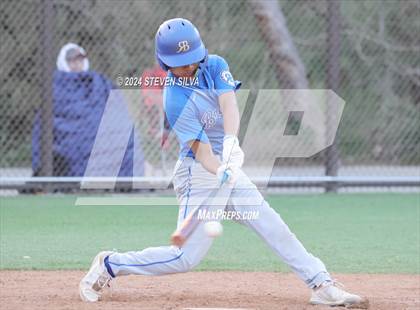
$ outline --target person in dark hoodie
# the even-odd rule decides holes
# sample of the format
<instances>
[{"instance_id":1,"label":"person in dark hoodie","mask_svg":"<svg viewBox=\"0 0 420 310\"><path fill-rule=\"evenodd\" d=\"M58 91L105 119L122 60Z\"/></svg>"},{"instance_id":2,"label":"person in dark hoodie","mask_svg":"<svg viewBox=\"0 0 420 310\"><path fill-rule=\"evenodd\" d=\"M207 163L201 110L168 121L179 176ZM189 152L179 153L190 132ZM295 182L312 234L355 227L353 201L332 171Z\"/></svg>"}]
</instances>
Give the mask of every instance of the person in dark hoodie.
<instances>
[{"instance_id":1,"label":"person in dark hoodie","mask_svg":"<svg viewBox=\"0 0 420 310\"><path fill-rule=\"evenodd\" d=\"M54 73L52 89L53 107L53 176L84 176L90 158L101 121L111 90L114 88L112 82L103 75L89 69L89 62L86 51L80 45L69 43L62 47L57 59L57 69ZM95 171L90 170L90 176L115 176L115 167L119 164L118 176L133 176L134 142L132 133L125 146L125 152L121 162L121 149L113 149L112 143L96 147L96 157L98 157L98 150L106 154L107 161L100 161L100 166L95 165ZM41 164L40 160L41 140L41 116L39 110L35 117L32 135L32 167L35 176L40 174ZM117 119L112 122L107 122L103 128L101 134L107 133L115 139L124 139L123 132L119 133L119 123L124 122L130 123L128 112L123 115L124 119ZM136 177L144 174L144 168L136 170ZM143 159L142 150L137 147L137 152L141 153L136 159ZM136 167L143 167L137 163Z\"/></svg>"}]
</instances>

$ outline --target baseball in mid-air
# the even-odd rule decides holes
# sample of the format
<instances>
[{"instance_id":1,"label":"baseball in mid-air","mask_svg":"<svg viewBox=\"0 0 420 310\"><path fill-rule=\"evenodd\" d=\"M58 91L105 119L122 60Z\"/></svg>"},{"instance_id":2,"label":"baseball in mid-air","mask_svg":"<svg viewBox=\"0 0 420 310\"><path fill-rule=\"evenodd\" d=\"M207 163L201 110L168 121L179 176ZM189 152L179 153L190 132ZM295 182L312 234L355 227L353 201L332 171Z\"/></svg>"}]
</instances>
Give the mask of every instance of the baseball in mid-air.
<instances>
[{"instance_id":1,"label":"baseball in mid-air","mask_svg":"<svg viewBox=\"0 0 420 310\"><path fill-rule=\"evenodd\" d=\"M212 238L219 237L223 232L223 227L221 223L217 221L210 221L205 223L204 228L207 235Z\"/></svg>"}]
</instances>

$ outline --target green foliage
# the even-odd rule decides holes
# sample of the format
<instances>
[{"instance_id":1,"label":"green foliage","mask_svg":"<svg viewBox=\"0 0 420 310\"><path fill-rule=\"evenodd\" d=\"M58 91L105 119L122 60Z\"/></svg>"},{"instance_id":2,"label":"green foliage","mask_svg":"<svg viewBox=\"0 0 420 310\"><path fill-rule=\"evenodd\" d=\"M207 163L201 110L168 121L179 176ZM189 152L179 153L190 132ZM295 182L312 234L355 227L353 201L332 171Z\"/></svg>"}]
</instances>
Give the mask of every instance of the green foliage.
<instances>
[{"instance_id":1,"label":"green foliage","mask_svg":"<svg viewBox=\"0 0 420 310\"><path fill-rule=\"evenodd\" d=\"M420 9L417 1L340 1L341 6L340 71L341 79L338 94L347 102L337 138L342 159L345 164L361 163L368 164L420 164L420 155L417 147L419 132L418 120L420 116L420 87L417 69L420 64L420 41L417 35L419 28L418 16ZM291 32L305 65L312 88L325 87L324 81L327 69L326 30L326 22L328 18L327 1L280 1Z\"/></svg>"},{"instance_id":2,"label":"green foliage","mask_svg":"<svg viewBox=\"0 0 420 310\"><path fill-rule=\"evenodd\" d=\"M34 110L41 105L45 66L54 66L60 47L70 41L81 44L88 52L92 68L103 73L113 80L118 76L139 75L154 63L154 35L159 24L166 19L180 16L190 19L198 26L210 52L222 54L229 62L231 70L236 78L243 81L245 88L277 88L276 74L271 64L269 49L264 41L252 12L246 1L121 1L54 1L52 24L54 54L45 59L43 55L42 36L44 16L42 0L28 2L2 2L0 13L3 28L1 61L4 80L0 85L1 122L0 133L2 140L0 148L1 166L14 166L29 165L30 157L29 146L18 149L16 145L29 143ZM341 54L340 58L341 78L338 92L347 104L337 139L343 163L420 164L420 156L415 149L419 142L418 128L420 93L418 68L420 63L419 10L418 1L365 1L347 0L341 2ZM306 68L311 88L324 88L327 70L326 31L328 14L326 1L312 1L280 0L280 4L287 21L287 25Z\"/></svg>"}]
</instances>

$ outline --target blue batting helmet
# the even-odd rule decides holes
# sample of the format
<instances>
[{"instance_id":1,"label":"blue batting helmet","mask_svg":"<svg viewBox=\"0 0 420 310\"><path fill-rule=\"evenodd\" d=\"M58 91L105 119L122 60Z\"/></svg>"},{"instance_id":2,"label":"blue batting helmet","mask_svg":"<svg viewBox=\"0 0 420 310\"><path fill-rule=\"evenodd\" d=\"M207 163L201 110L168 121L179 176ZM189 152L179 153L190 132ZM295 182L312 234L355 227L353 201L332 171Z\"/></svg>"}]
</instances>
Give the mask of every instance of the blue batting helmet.
<instances>
[{"instance_id":1,"label":"blue batting helmet","mask_svg":"<svg viewBox=\"0 0 420 310\"><path fill-rule=\"evenodd\" d=\"M207 52L196 27L188 20L180 18L174 18L166 21L160 25L155 37L155 56L162 69L167 70L171 67L176 67L183 66L199 62L205 60Z\"/></svg>"}]
</instances>

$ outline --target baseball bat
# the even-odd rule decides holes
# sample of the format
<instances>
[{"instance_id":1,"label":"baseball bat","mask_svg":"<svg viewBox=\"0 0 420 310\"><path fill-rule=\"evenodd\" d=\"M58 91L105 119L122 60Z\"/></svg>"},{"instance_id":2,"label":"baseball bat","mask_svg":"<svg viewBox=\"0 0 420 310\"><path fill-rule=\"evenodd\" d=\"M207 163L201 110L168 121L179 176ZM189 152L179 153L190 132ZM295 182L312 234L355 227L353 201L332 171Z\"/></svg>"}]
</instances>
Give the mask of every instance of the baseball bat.
<instances>
[{"instance_id":1,"label":"baseball bat","mask_svg":"<svg viewBox=\"0 0 420 310\"><path fill-rule=\"evenodd\" d=\"M208 210L212 204L207 203L214 199L225 186L225 185L231 175L225 170L220 183L220 187L212 191L209 196L205 201L205 202L196 207L187 217L175 232L171 236L171 243L176 246L182 247L190 236L194 231L198 225L200 221L198 218L198 214L199 210L209 211ZM226 202L225 200L224 206L226 205L231 193L232 189L228 186L226 186L229 190L228 195L221 196L226 198ZM229 163L232 152L231 148L227 163L228 161Z\"/></svg>"},{"instance_id":2,"label":"baseball bat","mask_svg":"<svg viewBox=\"0 0 420 310\"><path fill-rule=\"evenodd\" d=\"M225 187L220 187L220 188L213 190L205 201L195 208L185 219L179 227L171 236L171 243L176 246L182 247L191 235L195 230L201 220L198 217L199 211L203 209L203 212L207 212L214 204L212 204L212 200L217 197L219 193ZM224 205L226 205L230 195L232 189L227 186L229 194L221 196L226 198Z\"/></svg>"}]
</instances>

